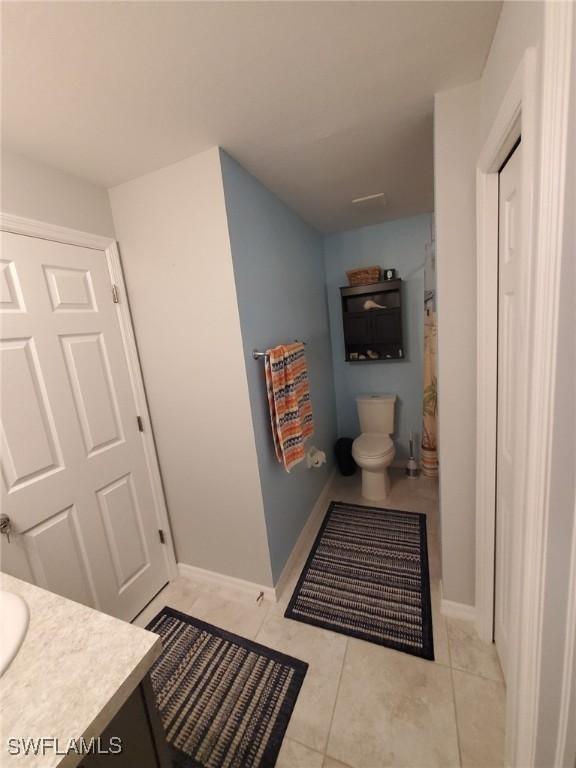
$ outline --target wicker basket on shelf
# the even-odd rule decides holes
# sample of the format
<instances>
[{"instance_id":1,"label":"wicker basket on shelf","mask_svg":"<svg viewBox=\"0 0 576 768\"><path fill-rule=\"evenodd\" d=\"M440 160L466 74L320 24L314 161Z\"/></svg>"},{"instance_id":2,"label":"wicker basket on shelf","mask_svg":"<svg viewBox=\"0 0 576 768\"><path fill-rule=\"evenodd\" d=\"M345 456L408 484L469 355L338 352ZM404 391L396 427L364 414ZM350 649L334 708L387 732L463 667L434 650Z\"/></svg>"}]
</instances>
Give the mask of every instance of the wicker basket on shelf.
<instances>
[{"instance_id":1,"label":"wicker basket on shelf","mask_svg":"<svg viewBox=\"0 0 576 768\"><path fill-rule=\"evenodd\" d=\"M357 268L346 272L350 287L351 286L355 286L372 284L380 282L381 274L381 270L379 266L371 266L367 267Z\"/></svg>"}]
</instances>

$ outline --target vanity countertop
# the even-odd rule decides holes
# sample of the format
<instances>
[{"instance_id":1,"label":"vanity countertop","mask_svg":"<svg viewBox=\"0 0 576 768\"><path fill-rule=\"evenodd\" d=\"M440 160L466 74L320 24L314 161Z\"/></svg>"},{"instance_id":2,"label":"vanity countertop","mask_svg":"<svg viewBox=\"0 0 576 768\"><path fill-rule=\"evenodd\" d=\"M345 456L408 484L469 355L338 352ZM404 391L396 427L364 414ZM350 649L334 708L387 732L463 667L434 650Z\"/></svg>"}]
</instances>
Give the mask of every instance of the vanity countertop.
<instances>
[{"instance_id":1,"label":"vanity countertop","mask_svg":"<svg viewBox=\"0 0 576 768\"><path fill-rule=\"evenodd\" d=\"M96 737L100 735L144 677L161 651L161 641L157 635L7 575L0 573L0 588L20 595L27 602L30 612L30 624L20 650L0 680L0 766L21 765L27 768L69 768L80 763L83 756L71 754L64 756L51 751L43 755L9 756L8 739L12 737L57 737L61 751L73 739Z\"/></svg>"}]
</instances>

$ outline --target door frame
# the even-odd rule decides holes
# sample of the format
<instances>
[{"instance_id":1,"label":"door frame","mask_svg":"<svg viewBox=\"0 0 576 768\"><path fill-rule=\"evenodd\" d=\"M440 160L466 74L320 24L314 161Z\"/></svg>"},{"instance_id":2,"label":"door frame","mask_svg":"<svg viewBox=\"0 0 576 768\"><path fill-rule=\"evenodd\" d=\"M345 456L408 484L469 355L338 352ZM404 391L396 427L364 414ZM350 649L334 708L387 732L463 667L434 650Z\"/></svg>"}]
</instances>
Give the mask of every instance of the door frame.
<instances>
[{"instance_id":1,"label":"door frame","mask_svg":"<svg viewBox=\"0 0 576 768\"><path fill-rule=\"evenodd\" d=\"M520 276L519 325L523 330L519 346L516 404L514 502L512 526L510 635L506 717L506 765L535 765L539 708L547 530L549 522L549 483L553 421L560 274L564 217L564 188L569 102L573 4L569 3L546 3L544 10L544 40L539 84L536 49L527 49L500 107L477 163L477 372L476 611L477 630L484 640L491 643L494 612L494 590L497 376L498 170L517 137L522 136L522 231L520 235L523 265Z\"/></svg>"},{"instance_id":2,"label":"door frame","mask_svg":"<svg viewBox=\"0 0 576 768\"><path fill-rule=\"evenodd\" d=\"M143 419L144 429L141 434L147 467L152 489L155 516L158 526L164 533L165 543L163 550L168 577L171 581L178 576L178 572L173 539L166 503L157 452L138 352L117 242L112 238L92 234L48 223L0 212L0 230L12 233L101 251L105 259L111 284L116 286L119 300L115 305L134 399L138 415Z\"/></svg>"},{"instance_id":3,"label":"door frame","mask_svg":"<svg viewBox=\"0 0 576 768\"><path fill-rule=\"evenodd\" d=\"M519 304L522 308L527 294L526 278L532 260L533 198L537 120L536 115L536 51L532 48L527 50L504 98L490 132L478 158L476 172L477 250L477 399L476 472L476 623L481 639L492 643L494 618L496 491L497 426L498 311L498 252L499 170L518 139L522 136L521 189L522 230L520 235L524 267L521 271ZM520 364L526 366L526 359L521 359ZM523 417L519 408L516 417ZM526 318L522 314L520 324Z\"/></svg>"},{"instance_id":4,"label":"door frame","mask_svg":"<svg viewBox=\"0 0 576 768\"><path fill-rule=\"evenodd\" d=\"M522 137L521 178L521 229L519 236L522 258L519 265L518 286L518 328L533 328L527 311L536 256L534 245L534 191L537 167L537 134L538 128L536 50L527 49L508 89L478 159L476 172L477 240L477 359L476 512L476 628L483 641L493 642L495 598L497 422L498 393L498 264L499 170L518 138ZM515 406L513 502L511 511L510 618L508 648L505 765L533 765L531 760L517 761L517 735L520 730L526 731L518 721L522 703L518 701L519 676L526 675L523 684L526 696L534 700L537 688L532 669L519 669L520 646L528 647L531 637L519 633L520 613L525 607L522 594L527 586L537 591L539 574L535 568L526 584L520 583L529 532L536 524L533 509L531 517L518 517L521 501L524 497L528 468L526 448L529 393L527 384L530 373L530 354L526 343L529 333L525 331L518 349Z\"/></svg>"}]
</instances>

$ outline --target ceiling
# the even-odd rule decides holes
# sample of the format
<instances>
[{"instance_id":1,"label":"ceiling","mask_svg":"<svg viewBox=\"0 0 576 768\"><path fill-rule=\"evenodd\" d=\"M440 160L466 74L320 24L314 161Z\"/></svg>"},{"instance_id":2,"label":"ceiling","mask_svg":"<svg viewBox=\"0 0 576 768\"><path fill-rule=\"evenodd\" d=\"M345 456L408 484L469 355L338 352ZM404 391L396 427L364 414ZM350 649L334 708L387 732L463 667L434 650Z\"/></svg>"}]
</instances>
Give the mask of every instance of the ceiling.
<instances>
[{"instance_id":1,"label":"ceiling","mask_svg":"<svg viewBox=\"0 0 576 768\"><path fill-rule=\"evenodd\" d=\"M500 2L149 2L3 2L3 141L6 147L108 188L219 144L319 231L336 231L433 210L432 127L433 93L477 79L481 73L500 12ZM351 205L351 199L383 191L388 201Z\"/></svg>"}]
</instances>

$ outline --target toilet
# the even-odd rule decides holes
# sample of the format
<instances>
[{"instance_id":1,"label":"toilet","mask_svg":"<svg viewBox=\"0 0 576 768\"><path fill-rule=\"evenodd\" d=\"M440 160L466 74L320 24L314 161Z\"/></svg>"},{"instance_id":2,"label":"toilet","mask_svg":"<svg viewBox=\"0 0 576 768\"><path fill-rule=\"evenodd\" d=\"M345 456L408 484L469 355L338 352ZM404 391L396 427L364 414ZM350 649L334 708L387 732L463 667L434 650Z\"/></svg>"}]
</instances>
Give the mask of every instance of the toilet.
<instances>
[{"instance_id":1,"label":"toilet","mask_svg":"<svg viewBox=\"0 0 576 768\"><path fill-rule=\"evenodd\" d=\"M390 485L388 469L395 456L395 448L391 435L394 430L394 416L396 396L385 394L360 395L356 399L358 415L362 434L353 441L352 454L354 459L362 471L362 497L368 500L376 501L385 499L389 493Z\"/></svg>"}]
</instances>

